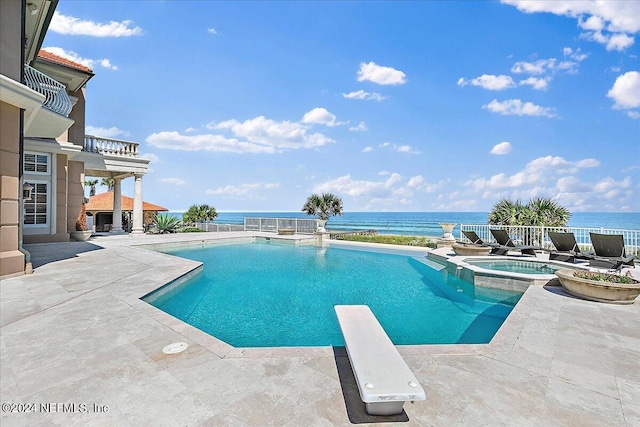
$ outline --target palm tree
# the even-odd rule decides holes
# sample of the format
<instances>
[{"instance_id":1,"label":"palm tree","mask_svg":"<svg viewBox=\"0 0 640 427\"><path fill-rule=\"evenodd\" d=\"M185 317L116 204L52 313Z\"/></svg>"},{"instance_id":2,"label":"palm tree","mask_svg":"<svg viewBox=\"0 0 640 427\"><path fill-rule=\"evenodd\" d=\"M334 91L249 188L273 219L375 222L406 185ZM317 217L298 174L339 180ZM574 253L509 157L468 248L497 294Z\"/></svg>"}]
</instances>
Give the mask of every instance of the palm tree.
<instances>
[{"instance_id":1,"label":"palm tree","mask_svg":"<svg viewBox=\"0 0 640 427\"><path fill-rule=\"evenodd\" d=\"M309 196L302 208L303 212L310 216L316 216L318 219L326 221L332 216L338 215L343 217L343 203L341 198L329 193L322 193L322 195L313 194Z\"/></svg>"},{"instance_id":2,"label":"palm tree","mask_svg":"<svg viewBox=\"0 0 640 427\"><path fill-rule=\"evenodd\" d=\"M523 225L522 221L525 215L523 206L518 199L514 202L509 199L501 199L493 208L489 214L488 223L492 225Z\"/></svg>"},{"instance_id":3,"label":"palm tree","mask_svg":"<svg viewBox=\"0 0 640 427\"><path fill-rule=\"evenodd\" d=\"M518 199L514 203L509 199L500 200L493 208L489 214L488 223L492 225L552 227L566 227L568 223L571 213L565 208L549 198L537 197L529 200L526 205L522 205ZM521 228L517 228L511 233L517 235L522 239L525 244L541 244L544 238L544 229Z\"/></svg>"},{"instance_id":4,"label":"palm tree","mask_svg":"<svg viewBox=\"0 0 640 427\"><path fill-rule=\"evenodd\" d=\"M98 184L98 180L96 179L92 179L88 180L85 180L85 185L90 187L90 197L93 196L95 196L96 190L96 185Z\"/></svg>"},{"instance_id":5,"label":"palm tree","mask_svg":"<svg viewBox=\"0 0 640 427\"><path fill-rule=\"evenodd\" d=\"M212 221L216 218L218 214L215 208L205 204L198 205L194 203L183 215L183 222L187 224L193 224L196 222L203 222Z\"/></svg>"},{"instance_id":6,"label":"palm tree","mask_svg":"<svg viewBox=\"0 0 640 427\"><path fill-rule=\"evenodd\" d=\"M556 202L549 198L537 197L532 199L527 203L526 207L528 219L528 225L541 226L566 227L571 216L571 213L565 207L561 206Z\"/></svg>"},{"instance_id":7,"label":"palm tree","mask_svg":"<svg viewBox=\"0 0 640 427\"><path fill-rule=\"evenodd\" d=\"M113 178L102 178L100 182L101 187L102 186L106 186L108 189L108 191L114 191L115 182Z\"/></svg>"}]
</instances>

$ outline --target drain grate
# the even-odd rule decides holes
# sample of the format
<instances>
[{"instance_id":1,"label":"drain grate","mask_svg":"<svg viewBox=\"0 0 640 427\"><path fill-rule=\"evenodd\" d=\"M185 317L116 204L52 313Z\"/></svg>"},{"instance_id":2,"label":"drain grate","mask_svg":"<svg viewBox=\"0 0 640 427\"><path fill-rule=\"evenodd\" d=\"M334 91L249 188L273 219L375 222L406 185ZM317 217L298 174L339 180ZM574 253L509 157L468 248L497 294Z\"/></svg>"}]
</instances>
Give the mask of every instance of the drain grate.
<instances>
[{"instance_id":1,"label":"drain grate","mask_svg":"<svg viewBox=\"0 0 640 427\"><path fill-rule=\"evenodd\" d=\"M178 343L173 343L168 345L163 348L163 353L168 354L176 354L181 352L185 350L188 346L188 344L183 342L176 342Z\"/></svg>"}]
</instances>

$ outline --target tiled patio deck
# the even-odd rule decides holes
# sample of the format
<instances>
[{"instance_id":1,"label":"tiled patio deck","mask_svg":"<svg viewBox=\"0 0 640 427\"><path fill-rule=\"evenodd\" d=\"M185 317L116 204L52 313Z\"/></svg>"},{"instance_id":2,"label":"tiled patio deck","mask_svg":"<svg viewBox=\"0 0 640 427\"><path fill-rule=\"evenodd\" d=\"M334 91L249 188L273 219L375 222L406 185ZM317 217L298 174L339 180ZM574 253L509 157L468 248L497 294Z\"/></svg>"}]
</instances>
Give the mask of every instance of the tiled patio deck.
<instances>
[{"instance_id":1,"label":"tiled patio deck","mask_svg":"<svg viewBox=\"0 0 640 427\"><path fill-rule=\"evenodd\" d=\"M346 380L344 395L337 369L345 366L344 352L330 348L296 349L234 349L137 300L140 296L196 267L196 263L138 248L134 245L189 239L202 240L203 234L184 235L99 237L87 243L31 245L35 274L4 280L0 285L0 333L1 425L103 425L338 426L371 421L362 415L362 408L345 402L354 391ZM557 288L532 287L527 291L490 345L430 346L401 347L401 352L427 392L427 401L405 405L407 417L398 425L417 426L486 425L525 426L571 425L580 426L640 426L640 302L623 307L573 299ZM177 355L164 355L161 348L178 340L189 343L189 349ZM206 239L248 237L245 233L206 233ZM48 406L58 412L42 412L46 406L22 407L10 404L56 404L77 404L73 406ZM6 412L13 410L38 410L30 413Z\"/></svg>"}]
</instances>

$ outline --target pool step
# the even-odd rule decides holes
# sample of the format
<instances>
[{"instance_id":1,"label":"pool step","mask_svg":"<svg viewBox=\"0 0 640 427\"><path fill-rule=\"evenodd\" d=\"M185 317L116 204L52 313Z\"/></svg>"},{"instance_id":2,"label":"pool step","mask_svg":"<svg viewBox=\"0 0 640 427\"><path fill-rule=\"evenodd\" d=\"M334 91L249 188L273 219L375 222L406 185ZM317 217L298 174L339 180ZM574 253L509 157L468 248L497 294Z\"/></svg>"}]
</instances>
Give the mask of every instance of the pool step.
<instances>
[{"instance_id":1,"label":"pool step","mask_svg":"<svg viewBox=\"0 0 640 427\"><path fill-rule=\"evenodd\" d=\"M440 271L446 268L446 266L438 262L425 257L413 257L415 260L437 271Z\"/></svg>"}]
</instances>

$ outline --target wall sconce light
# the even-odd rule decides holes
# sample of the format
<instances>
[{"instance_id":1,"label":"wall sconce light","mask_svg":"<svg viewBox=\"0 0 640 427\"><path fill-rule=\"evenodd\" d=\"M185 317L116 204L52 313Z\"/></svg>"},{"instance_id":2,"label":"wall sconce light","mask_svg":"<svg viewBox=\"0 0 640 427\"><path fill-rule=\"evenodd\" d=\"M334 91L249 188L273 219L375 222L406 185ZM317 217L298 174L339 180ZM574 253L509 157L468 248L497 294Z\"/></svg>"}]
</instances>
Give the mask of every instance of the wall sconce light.
<instances>
[{"instance_id":1,"label":"wall sconce light","mask_svg":"<svg viewBox=\"0 0 640 427\"><path fill-rule=\"evenodd\" d=\"M34 186L26 182L25 182L22 187L22 196L23 200L31 200L32 196L32 192L34 188Z\"/></svg>"},{"instance_id":2,"label":"wall sconce light","mask_svg":"<svg viewBox=\"0 0 640 427\"><path fill-rule=\"evenodd\" d=\"M27 6L31 15L36 15L39 11L39 9L37 5L33 3L27 3Z\"/></svg>"}]
</instances>

